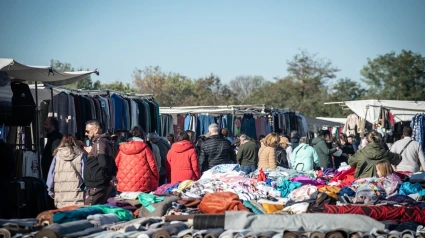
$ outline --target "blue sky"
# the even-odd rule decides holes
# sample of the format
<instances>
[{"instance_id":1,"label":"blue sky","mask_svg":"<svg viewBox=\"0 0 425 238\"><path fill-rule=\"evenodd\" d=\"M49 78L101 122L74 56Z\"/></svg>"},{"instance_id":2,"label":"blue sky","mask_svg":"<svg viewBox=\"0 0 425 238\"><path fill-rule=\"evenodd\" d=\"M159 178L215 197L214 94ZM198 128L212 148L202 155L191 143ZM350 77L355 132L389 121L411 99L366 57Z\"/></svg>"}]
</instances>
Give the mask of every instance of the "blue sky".
<instances>
[{"instance_id":1,"label":"blue sky","mask_svg":"<svg viewBox=\"0 0 425 238\"><path fill-rule=\"evenodd\" d=\"M92 76L95 80L99 79L104 82L120 81L131 82L133 69L158 65L165 71L177 72L193 78L201 77L214 73L220 76L224 83L239 75L261 75L270 81L276 76L286 76L286 62L302 49L331 60L341 70L337 77L349 77L355 80L360 80L360 69L367 63L367 58L403 49L418 52L425 56L425 1L421 0L366 0L262 1L220 1L138 1L83 0L59 1L1 0L0 5L0 58L13 58L22 63L33 65L48 65L51 58L71 63L74 67L99 68L100 76Z\"/></svg>"}]
</instances>

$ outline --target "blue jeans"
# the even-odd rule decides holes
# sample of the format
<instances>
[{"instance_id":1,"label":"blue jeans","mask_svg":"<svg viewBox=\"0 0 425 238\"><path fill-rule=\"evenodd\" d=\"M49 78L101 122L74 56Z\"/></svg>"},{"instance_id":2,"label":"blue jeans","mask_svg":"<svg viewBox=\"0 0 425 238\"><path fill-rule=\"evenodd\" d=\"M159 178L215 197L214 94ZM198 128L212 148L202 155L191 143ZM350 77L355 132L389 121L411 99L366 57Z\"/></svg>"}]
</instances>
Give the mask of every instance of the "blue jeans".
<instances>
[{"instance_id":1,"label":"blue jeans","mask_svg":"<svg viewBox=\"0 0 425 238\"><path fill-rule=\"evenodd\" d=\"M245 172L246 174L250 174L250 173L255 171L257 168L257 166L255 165L247 165L245 166L241 166L241 171Z\"/></svg>"}]
</instances>

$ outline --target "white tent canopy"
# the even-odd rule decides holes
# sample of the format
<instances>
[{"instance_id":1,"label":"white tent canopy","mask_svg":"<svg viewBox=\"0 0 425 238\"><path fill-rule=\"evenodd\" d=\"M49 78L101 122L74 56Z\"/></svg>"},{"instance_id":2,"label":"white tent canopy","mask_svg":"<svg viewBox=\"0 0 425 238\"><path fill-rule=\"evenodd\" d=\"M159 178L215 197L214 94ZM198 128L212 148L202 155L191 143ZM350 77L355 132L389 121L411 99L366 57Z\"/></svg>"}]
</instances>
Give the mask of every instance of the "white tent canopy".
<instances>
[{"instance_id":1,"label":"white tent canopy","mask_svg":"<svg viewBox=\"0 0 425 238\"><path fill-rule=\"evenodd\" d=\"M390 110L393 115L396 122L405 121L409 121L418 113L425 113L425 101L409 101L387 100L360 100L358 101L345 101L344 103L355 113L360 117L365 119L371 123L375 123L379 119L381 108L385 108Z\"/></svg>"},{"instance_id":2,"label":"white tent canopy","mask_svg":"<svg viewBox=\"0 0 425 238\"><path fill-rule=\"evenodd\" d=\"M17 81L34 81L48 83L55 86L70 84L75 82L93 73L99 74L98 70L90 71L66 72L59 72L49 66L30 66L19 63L12 59L0 58L0 71L6 72L11 79Z\"/></svg>"}]
</instances>

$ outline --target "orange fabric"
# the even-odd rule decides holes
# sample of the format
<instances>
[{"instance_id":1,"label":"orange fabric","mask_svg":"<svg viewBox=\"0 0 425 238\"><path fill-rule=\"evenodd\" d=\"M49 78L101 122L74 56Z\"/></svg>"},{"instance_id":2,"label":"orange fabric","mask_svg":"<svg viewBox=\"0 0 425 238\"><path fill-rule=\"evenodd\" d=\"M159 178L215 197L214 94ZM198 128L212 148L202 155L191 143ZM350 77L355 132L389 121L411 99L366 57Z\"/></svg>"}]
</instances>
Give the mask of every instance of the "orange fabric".
<instances>
[{"instance_id":1,"label":"orange fabric","mask_svg":"<svg viewBox=\"0 0 425 238\"><path fill-rule=\"evenodd\" d=\"M237 194L229 192L218 192L214 193L206 194L197 208L204 213L209 214L223 214L227 211L250 211L244 207Z\"/></svg>"},{"instance_id":2,"label":"orange fabric","mask_svg":"<svg viewBox=\"0 0 425 238\"><path fill-rule=\"evenodd\" d=\"M201 175L197 155L192 143L188 141L184 140L185 141L180 141L173 144L167 155L166 169L167 179L167 183L173 183L181 181L190 180L195 181L199 180Z\"/></svg>"},{"instance_id":3,"label":"orange fabric","mask_svg":"<svg viewBox=\"0 0 425 238\"><path fill-rule=\"evenodd\" d=\"M132 141L121 144L119 148L119 152L115 160L116 165L118 169L117 176L116 175L118 181L117 190L121 192L150 192L157 189L159 180L159 172L152 152L146 143L141 141Z\"/></svg>"},{"instance_id":4,"label":"orange fabric","mask_svg":"<svg viewBox=\"0 0 425 238\"><path fill-rule=\"evenodd\" d=\"M341 190L341 188L337 186L324 186L318 189L321 192L323 192L332 197L338 200L338 197L337 193Z\"/></svg>"},{"instance_id":5,"label":"orange fabric","mask_svg":"<svg viewBox=\"0 0 425 238\"><path fill-rule=\"evenodd\" d=\"M273 214L278 211L283 210L284 206L283 205L271 204L266 203L262 203L262 205L265 210L267 214Z\"/></svg>"}]
</instances>

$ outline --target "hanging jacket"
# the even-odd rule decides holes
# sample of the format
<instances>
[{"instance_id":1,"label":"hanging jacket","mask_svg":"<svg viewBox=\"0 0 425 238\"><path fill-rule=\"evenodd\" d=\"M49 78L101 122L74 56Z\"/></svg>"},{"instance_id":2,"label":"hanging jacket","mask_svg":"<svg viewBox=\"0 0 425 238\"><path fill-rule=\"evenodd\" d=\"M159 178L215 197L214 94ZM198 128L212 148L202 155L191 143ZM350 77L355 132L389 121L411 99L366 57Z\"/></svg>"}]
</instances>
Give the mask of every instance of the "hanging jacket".
<instances>
[{"instance_id":1,"label":"hanging jacket","mask_svg":"<svg viewBox=\"0 0 425 238\"><path fill-rule=\"evenodd\" d=\"M201 171L203 172L217 165L224 164L232 164L236 163L236 156L234 151L231 146L230 142L221 136L219 135L214 135L207 138L203 144L202 142L200 154L199 161L201 167Z\"/></svg>"},{"instance_id":2,"label":"hanging jacket","mask_svg":"<svg viewBox=\"0 0 425 238\"><path fill-rule=\"evenodd\" d=\"M83 182L81 179L83 171L82 167L84 154L79 148L75 147L73 149L73 154L67 146L59 148L55 157L54 171L53 175L54 185L53 189L54 193L54 197L55 205L58 208L75 205L84 205L83 192L80 188L80 186ZM71 164L71 163L75 166L75 170Z\"/></svg>"},{"instance_id":3,"label":"hanging jacket","mask_svg":"<svg viewBox=\"0 0 425 238\"><path fill-rule=\"evenodd\" d=\"M314 169L314 166L319 164L319 158L317 154L315 149L307 144L303 143L302 143L298 145L298 147L293 151L292 158L292 164L294 169L305 171L312 170ZM297 167L298 164L302 164L298 166Z\"/></svg>"},{"instance_id":4,"label":"hanging jacket","mask_svg":"<svg viewBox=\"0 0 425 238\"><path fill-rule=\"evenodd\" d=\"M329 149L327 144L324 138L320 137L317 137L313 139L312 144L316 152L319 157L319 166L325 169L327 168L331 168L333 167L332 162L330 158L331 154L335 152L336 150L336 148Z\"/></svg>"},{"instance_id":5,"label":"hanging jacket","mask_svg":"<svg viewBox=\"0 0 425 238\"><path fill-rule=\"evenodd\" d=\"M266 146L262 143L258 153L258 169L266 169L270 168L272 169L276 168L276 148L272 147Z\"/></svg>"},{"instance_id":6,"label":"hanging jacket","mask_svg":"<svg viewBox=\"0 0 425 238\"><path fill-rule=\"evenodd\" d=\"M172 183L179 182L187 180L191 180L196 181L200 178L200 169L196 152L191 142L185 140L174 143L169 151L167 156L166 171L167 179L168 183Z\"/></svg>"},{"instance_id":7,"label":"hanging jacket","mask_svg":"<svg viewBox=\"0 0 425 238\"><path fill-rule=\"evenodd\" d=\"M385 149L382 145L378 143L373 142L368 144L361 150L357 151L354 155L349 158L348 162L352 168L356 168L354 176L356 178L377 177L376 167L375 165L379 162L383 160L387 160L393 165L397 166L401 162L401 157L399 154L393 153Z\"/></svg>"},{"instance_id":8,"label":"hanging jacket","mask_svg":"<svg viewBox=\"0 0 425 238\"><path fill-rule=\"evenodd\" d=\"M153 154L146 143L141 141L129 141L120 145L118 154L115 160L116 165L118 169L117 176L118 183L117 190L121 192L150 192L157 189L159 180L159 174Z\"/></svg>"}]
</instances>

